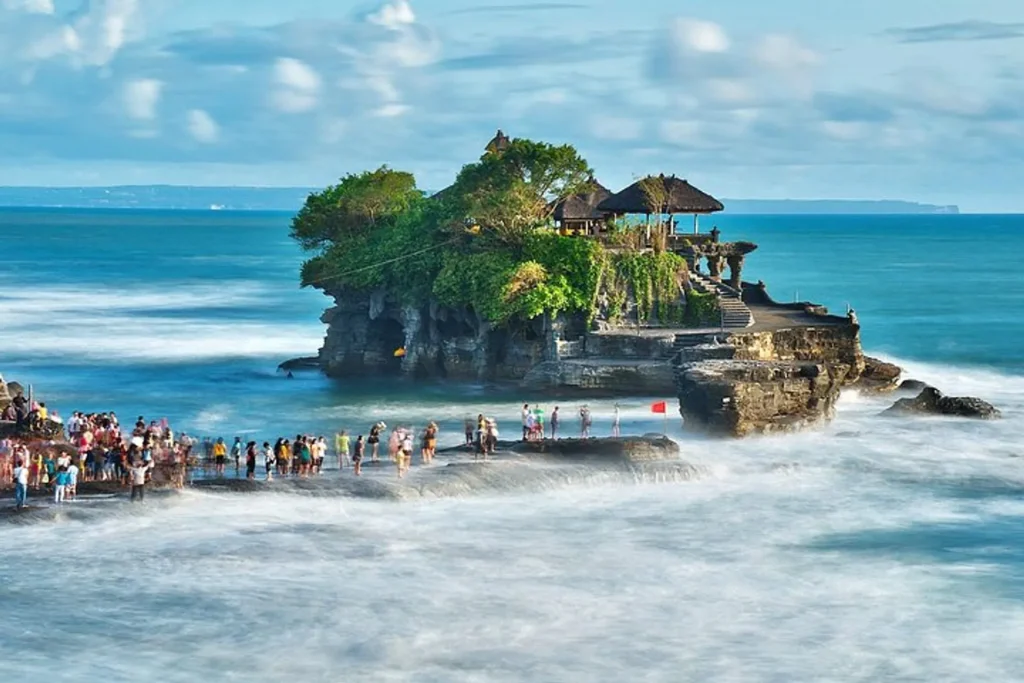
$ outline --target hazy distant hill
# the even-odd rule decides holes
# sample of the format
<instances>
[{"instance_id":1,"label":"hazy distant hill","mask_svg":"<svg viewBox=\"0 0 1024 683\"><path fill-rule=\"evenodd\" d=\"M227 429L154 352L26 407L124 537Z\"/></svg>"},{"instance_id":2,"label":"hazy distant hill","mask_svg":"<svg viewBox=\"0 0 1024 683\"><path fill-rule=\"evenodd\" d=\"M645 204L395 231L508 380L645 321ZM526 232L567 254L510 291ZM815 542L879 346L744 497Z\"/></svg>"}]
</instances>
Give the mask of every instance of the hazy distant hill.
<instances>
[{"instance_id":1,"label":"hazy distant hill","mask_svg":"<svg viewBox=\"0 0 1024 683\"><path fill-rule=\"evenodd\" d=\"M17 187L0 187L0 206L139 209L228 210L298 210L312 190L308 188L202 187L153 185L147 186L81 187L73 188Z\"/></svg>"},{"instance_id":2,"label":"hazy distant hill","mask_svg":"<svg viewBox=\"0 0 1024 683\"><path fill-rule=\"evenodd\" d=\"M297 210L314 188L205 187L152 185L148 186L78 187L64 188L24 187L0 187L0 207L63 207L74 208L224 210ZM938 206L899 201L783 200L747 200L725 199L724 204L728 213L750 214L959 214L957 206Z\"/></svg>"},{"instance_id":3,"label":"hazy distant hill","mask_svg":"<svg viewBox=\"0 0 1024 683\"><path fill-rule=\"evenodd\" d=\"M727 213L746 214L922 214L959 214L959 208L955 205L941 206L902 201L876 200L750 200L722 199Z\"/></svg>"}]
</instances>

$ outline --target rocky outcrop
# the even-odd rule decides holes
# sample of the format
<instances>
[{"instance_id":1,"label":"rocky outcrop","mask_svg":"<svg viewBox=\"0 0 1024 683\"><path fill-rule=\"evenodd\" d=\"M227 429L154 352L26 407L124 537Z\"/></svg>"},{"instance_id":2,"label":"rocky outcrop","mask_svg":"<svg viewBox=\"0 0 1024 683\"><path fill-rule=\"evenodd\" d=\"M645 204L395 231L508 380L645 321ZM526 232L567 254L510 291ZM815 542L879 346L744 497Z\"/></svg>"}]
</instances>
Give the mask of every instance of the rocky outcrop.
<instances>
[{"instance_id":1,"label":"rocky outcrop","mask_svg":"<svg viewBox=\"0 0 1024 683\"><path fill-rule=\"evenodd\" d=\"M727 345L735 347L734 359L763 361L833 363L847 366L846 381L851 384L860 378L865 368L865 360L860 343L859 326L850 324L829 324L818 326L814 325L794 326L781 329L752 332L743 331L728 335L725 341Z\"/></svg>"},{"instance_id":2,"label":"rocky outcrop","mask_svg":"<svg viewBox=\"0 0 1024 683\"><path fill-rule=\"evenodd\" d=\"M842 387L850 374L851 367L840 363L778 362L739 360L708 360L681 366L677 373L677 390L685 429L721 436L741 437L750 435L790 431L831 418Z\"/></svg>"},{"instance_id":3,"label":"rocky outcrop","mask_svg":"<svg viewBox=\"0 0 1024 683\"><path fill-rule=\"evenodd\" d=\"M900 388L900 379L902 375L902 369L896 365L870 357L864 357L864 369L859 378L853 385L855 389L870 393L887 393L892 392Z\"/></svg>"},{"instance_id":4,"label":"rocky outcrop","mask_svg":"<svg viewBox=\"0 0 1024 683\"><path fill-rule=\"evenodd\" d=\"M647 435L640 437L545 440L541 441L517 442L508 445L508 449L519 454L541 456L569 460L589 461L593 460L608 461L648 462L678 459L680 450L677 443L662 435Z\"/></svg>"},{"instance_id":5,"label":"rocky outcrop","mask_svg":"<svg viewBox=\"0 0 1024 683\"><path fill-rule=\"evenodd\" d=\"M952 416L979 419L995 419L1001 416L1000 411L990 404L980 399L971 397L948 397L934 387L926 386L916 397L900 399L891 407L882 413L887 416L930 415Z\"/></svg>"},{"instance_id":6,"label":"rocky outcrop","mask_svg":"<svg viewBox=\"0 0 1024 683\"><path fill-rule=\"evenodd\" d=\"M495 329L471 310L444 307L431 300L418 307L391 300L383 291L367 295L337 294L335 306L324 313L321 320L328 324L328 332L318 356L319 365L327 375L338 377L389 376L427 377L469 380L519 380L533 367L549 357L551 326L544 318L518 329Z\"/></svg>"},{"instance_id":7,"label":"rocky outcrop","mask_svg":"<svg viewBox=\"0 0 1024 683\"><path fill-rule=\"evenodd\" d=\"M7 384L1 375L0 377L0 410L5 409L11 402L14 396L9 390Z\"/></svg>"}]
</instances>

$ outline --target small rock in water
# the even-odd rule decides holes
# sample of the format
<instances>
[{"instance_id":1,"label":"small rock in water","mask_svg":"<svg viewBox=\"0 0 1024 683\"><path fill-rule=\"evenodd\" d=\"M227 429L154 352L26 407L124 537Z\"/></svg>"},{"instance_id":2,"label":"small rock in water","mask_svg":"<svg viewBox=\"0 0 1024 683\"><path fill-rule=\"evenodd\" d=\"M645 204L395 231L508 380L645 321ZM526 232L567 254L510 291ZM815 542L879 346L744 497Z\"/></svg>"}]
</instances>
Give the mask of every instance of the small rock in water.
<instances>
[{"instance_id":1,"label":"small rock in water","mask_svg":"<svg viewBox=\"0 0 1024 683\"><path fill-rule=\"evenodd\" d=\"M907 379L900 384L898 388L899 391L914 392L918 393L925 389L928 385L920 380L911 379Z\"/></svg>"},{"instance_id":2,"label":"small rock in water","mask_svg":"<svg viewBox=\"0 0 1024 683\"><path fill-rule=\"evenodd\" d=\"M864 391L876 393L887 393L897 389L902 372L900 367L875 358L865 356L865 369L859 379L854 385L855 388Z\"/></svg>"},{"instance_id":3,"label":"small rock in water","mask_svg":"<svg viewBox=\"0 0 1024 683\"><path fill-rule=\"evenodd\" d=\"M951 416L978 419L994 419L1001 416L1000 411L990 404L978 398L970 397L952 397L944 396L940 390L930 386L926 386L916 398L906 398L898 400L894 405L881 414L888 416L923 414Z\"/></svg>"}]
</instances>

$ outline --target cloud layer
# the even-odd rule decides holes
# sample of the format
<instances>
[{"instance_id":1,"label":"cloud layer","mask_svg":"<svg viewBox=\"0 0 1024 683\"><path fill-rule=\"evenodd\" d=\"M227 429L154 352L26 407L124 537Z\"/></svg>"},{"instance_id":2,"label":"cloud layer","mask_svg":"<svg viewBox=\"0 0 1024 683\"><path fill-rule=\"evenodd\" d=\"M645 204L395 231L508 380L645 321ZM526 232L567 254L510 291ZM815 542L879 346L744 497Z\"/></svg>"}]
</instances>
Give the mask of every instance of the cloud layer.
<instances>
[{"instance_id":1,"label":"cloud layer","mask_svg":"<svg viewBox=\"0 0 1024 683\"><path fill-rule=\"evenodd\" d=\"M82 161L121 169L128 163L155 181L170 168L216 168L219 181L291 184L328 181L342 173L386 162L416 170L427 187L443 187L462 161L475 157L494 129L577 144L613 186L657 169L708 179L723 195L883 196L898 178L906 198L963 201L945 188L960 187L997 202L1010 195L1009 183L980 186L977 169L1020 165L1024 152L1024 68L1009 58L937 59L928 44L937 41L995 45L1024 35L1024 24L980 20L886 30L862 37L870 44L857 48L794 32L737 30L707 17L679 16L611 29L600 21L581 29L596 10L574 3L461 6L423 18L428 2L389 0L344 20L294 20L270 25L214 24L162 33L138 0L92 0L63 15L50 0L0 0L0 49L13 57L0 64L0 144L9 168L0 167L0 182L14 177L13 169L32 164L56 172ZM282 176L284 169L301 169L302 177Z\"/></svg>"}]
</instances>

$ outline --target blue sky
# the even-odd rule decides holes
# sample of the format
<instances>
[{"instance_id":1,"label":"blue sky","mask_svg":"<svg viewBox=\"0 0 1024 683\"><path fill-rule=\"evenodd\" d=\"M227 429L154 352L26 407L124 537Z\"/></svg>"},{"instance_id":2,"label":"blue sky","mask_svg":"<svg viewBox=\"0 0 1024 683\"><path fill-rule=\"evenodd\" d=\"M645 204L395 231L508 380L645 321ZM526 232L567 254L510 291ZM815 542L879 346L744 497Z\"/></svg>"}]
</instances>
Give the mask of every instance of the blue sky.
<instances>
[{"instance_id":1,"label":"blue sky","mask_svg":"<svg viewBox=\"0 0 1024 683\"><path fill-rule=\"evenodd\" d=\"M165 184L325 185L345 173L386 164L413 171L427 190L446 186L461 164L478 156L493 131L576 144L611 188L650 172L677 173L719 196L778 198L897 198L959 205L975 211L1024 211L1018 180L1024 177L1024 4L1017 0L756 0L573 0L542 2L507 0L371 0L367 3L315 0L0 0L0 185Z\"/></svg>"}]
</instances>

